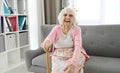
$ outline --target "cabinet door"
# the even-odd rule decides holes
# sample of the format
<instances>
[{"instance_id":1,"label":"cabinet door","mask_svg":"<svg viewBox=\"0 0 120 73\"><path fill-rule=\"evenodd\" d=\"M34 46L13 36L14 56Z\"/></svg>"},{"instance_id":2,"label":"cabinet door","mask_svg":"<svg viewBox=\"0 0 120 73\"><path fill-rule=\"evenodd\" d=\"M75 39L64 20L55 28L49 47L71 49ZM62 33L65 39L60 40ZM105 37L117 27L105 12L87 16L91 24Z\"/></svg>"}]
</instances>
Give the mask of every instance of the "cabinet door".
<instances>
[{"instance_id":1,"label":"cabinet door","mask_svg":"<svg viewBox=\"0 0 120 73\"><path fill-rule=\"evenodd\" d=\"M0 52L1 52L5 51L5 47L4 36L2 35L0 35Z\"/></svg>"},{"instance_id":2,"label":"cabinet door","mask_svg":"<svg viewBox=\"0 0 120 73\"><path fill-rule=\"evenodd\" d=\"M5 53L0 53L0 72L1 73L1 70L7 67L8 65L7 58L7 54Z\"/></svg>"},{"instance_id":3,"label":"cabinet door","mask_svg":"<svg viewBox=\"0 0 120 73\"><path fill-rule=\"evenodd\" d=\"M20 60L20 50L18 49L11 51L7 53L8 57L8 65L11 66L16 64L20 62L21 58ZM17 72L16 71L16 73L17 73Z\"/></svg>"},{"instance_id":4,"label":"cabinet door","mask_svg":"<svg viewBox=\"0 0 120 73\"><path fill-rule=\"evenodd\" d=\"M20 32L19 37L20 42L20 46L23 46L28 44L28 32Z\"/></svg>"},{"instance_id":5,"label":"cabinet door","mask_svg":"<svg viewBox=\"0 0 120 73\"><path fill-rule=\"evenodd\" d=\"M16 43L16 38L15 34L7 34L6 37L6 44L7 50L16 48L16 45L17 41Z\"/></svg>"}]
</instances>

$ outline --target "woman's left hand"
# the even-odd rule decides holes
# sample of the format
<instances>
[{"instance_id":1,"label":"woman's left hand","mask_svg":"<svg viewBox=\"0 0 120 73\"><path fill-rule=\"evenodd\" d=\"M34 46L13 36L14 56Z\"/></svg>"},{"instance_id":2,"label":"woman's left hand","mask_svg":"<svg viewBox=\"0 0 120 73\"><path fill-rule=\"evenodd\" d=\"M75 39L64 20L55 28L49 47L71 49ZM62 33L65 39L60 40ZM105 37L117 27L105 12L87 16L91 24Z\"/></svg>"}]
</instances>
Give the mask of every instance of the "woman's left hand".
<instances>
[{"instance_id":1,"label":"woman's left hand","mask_svg":"<svg viewBox=\"0 0 120 73\"><path fill-rule=\"evenodd\" d=\"M64 70L65 73L74 73L75 69L75 66L72 64L68 64L68 65Z\"/></svg>"}]
</instances>

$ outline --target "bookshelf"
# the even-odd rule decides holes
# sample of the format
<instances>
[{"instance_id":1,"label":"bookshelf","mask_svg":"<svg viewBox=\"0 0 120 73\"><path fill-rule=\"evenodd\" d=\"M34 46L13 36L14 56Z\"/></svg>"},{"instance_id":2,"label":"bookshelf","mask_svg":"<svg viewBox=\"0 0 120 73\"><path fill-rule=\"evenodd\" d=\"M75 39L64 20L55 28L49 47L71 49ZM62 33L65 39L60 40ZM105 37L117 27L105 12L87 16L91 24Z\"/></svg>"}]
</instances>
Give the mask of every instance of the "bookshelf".
<instances>
[{"instance_id":1,"label":"bookshelf","mask_svg":"<svg viewBox=\"0 0 120 73\"><path fill-rule=\"evenodd\" d=\"M28 37L29 33L28 22L28 17L27 0L0 0L0 73L6 73L6 72L19 66L24 63L24 52L27 50L29 50L29 35Z\"/></svg>"}]
</instances>

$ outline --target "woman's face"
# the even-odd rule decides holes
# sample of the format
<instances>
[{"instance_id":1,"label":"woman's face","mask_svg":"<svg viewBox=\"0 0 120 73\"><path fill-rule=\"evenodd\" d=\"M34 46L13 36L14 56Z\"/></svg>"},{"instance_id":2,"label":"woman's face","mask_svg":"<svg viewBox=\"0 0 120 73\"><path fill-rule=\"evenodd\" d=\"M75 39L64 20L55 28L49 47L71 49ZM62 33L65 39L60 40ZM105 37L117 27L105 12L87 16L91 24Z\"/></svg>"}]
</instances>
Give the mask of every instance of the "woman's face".
<instances>
[{"instance_id":1,"label":"woman's face","mask_svg":"<svg viewBox=\"0 0 120 73\"><path fill-rule=\"evenodd\" d=\"M67 27L71 27L73 25L74 21L74 17L71 11L68 10L64 12L61 18L62 22L61 20L63 26Z\"/></svg>"}]
</instances>

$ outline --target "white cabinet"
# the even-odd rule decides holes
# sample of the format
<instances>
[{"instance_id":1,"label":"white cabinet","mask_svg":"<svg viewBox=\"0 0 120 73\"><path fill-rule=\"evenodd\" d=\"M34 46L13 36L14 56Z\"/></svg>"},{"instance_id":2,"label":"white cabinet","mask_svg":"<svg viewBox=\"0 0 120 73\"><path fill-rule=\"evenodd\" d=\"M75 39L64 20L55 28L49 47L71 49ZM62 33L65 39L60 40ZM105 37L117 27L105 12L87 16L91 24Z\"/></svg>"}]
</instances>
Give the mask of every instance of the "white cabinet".
<instances>
[{"instance_id":1,"label":"white cabinet","mask_svg":"<svg viewBox=\"0 0 120 73\"><path fill-rule=\"evenodd\" d=\"M27 0L0 0L0 73L6 73L6 72L19 66L24 63L24 52L27 50L29 50L29 38L28 34L29 36L28 19L28 13Z\"/></svg>"}]
</instances>

